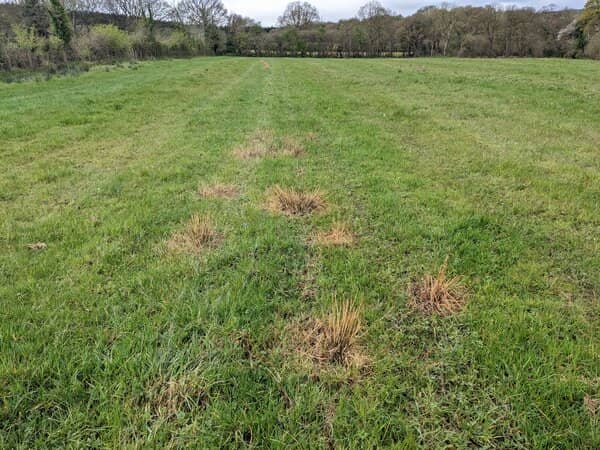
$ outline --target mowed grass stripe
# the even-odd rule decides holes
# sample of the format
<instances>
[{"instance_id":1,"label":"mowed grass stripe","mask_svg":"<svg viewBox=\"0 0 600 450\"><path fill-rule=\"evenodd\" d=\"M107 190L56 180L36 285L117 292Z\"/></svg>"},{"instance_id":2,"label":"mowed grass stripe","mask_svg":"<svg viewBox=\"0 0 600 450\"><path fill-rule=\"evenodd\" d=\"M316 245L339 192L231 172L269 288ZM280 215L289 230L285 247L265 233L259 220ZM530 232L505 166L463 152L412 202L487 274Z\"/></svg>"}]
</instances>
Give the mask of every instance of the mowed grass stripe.
<instances>
[{"instance_id":1,"label":"mowed grass stripe","mask_svg":"<svg viewBox=\"0 0 600 450\"><path fill-rule=\"evenodd\" d=\"M416 205L412 206L410 190L414 191L415 180L408 178L408 192L401 196L409 198L399 205L395 202L387 205L386 219L382 220L388 228L391 223L405 224L412 221L410 229L401 226L396 233L390 231L384 232L385 240L379 242L377 258L368 262L371 266L378 259L382 260L380 270L384 273L392 260L396 258L398 254L404 254L402 248L408 246L411 254L391 266L402 268L399 270L410 271L409 267L422 257L424 250L433 245L433 250L438 253L438 258L444 258L444 252L455 250L457 245L464 245L456 238L452 238L453 242L448 243L446 238L440 231L448 227L457 229L454 234L461 239L465 239L459 233L464 234L479 233L483 242L474 242L468 247L464 248L461 252L473 252L480 246L481 254L474 253L463 265L467 264L468 269L489 274L493 276L498 273L498 269L491 265L497 257L504 258L512 254L511 258L516 258L520 263L509 275L498 280L505 289L515 290L528 297L546 284L539 284L539 278L536 284L530 284L536 277L544 277L544 266L542 262L545 258L547 270L551 270L553 260L548 260L544 249L547 244L546 233L551 233L552 239L557 239L557 233L549 230L534 231L535 228L539 229L539 224L533 225L531 230L517 231L510 215L513 211L514 206L502 198L493 199L494 193L493 189L498 189L498 184L490 185L490 190L480 191L480 187L475 188L474 184L470 186L470 182L464 178L444 177L444 172L454 175L455 172L469 173L468 167L472 163L464 158L466 153L471 152L475 154L479 151L464 135L456 132L456 138L447 141L442 133L431 134L440 120L433 113L431 118L422 116L416 126L433 122L433 127L423 127L421 132L414 133L420 141L430 136L437 141L437 146L427 143L425 148L432 148L423 157L421 170L415 171L425 179L429 179L427 183L419 182L416 187L426 187L429 193L426 198L422 189L417 189L417 198ZM546 306L552 313L554 323L558 323L566 313L574 322L579 324L577 328L584 341L589 339L593 332L585 318L591 313L586 302L578 308L563 309L562 302L556 302L558 296L569 290L573 289L586 297L587 286L591 279L587 278L587 281L581 279L581 284L575 285L568 282L567 286L561 284L558 290L554 280L549 278L547 288L553 299ZM343 74L337 75L334 70L329 70L327 76L319 77L311 73L309 77L302 74L298 76L318 81L312 81L315 89L321 88L325 91L335 92L334 98L340 103L340 98L348 97L349 85L339 82L340 77L346 76L350 79L359 79L358 75L349 70L344 70ZM572 255L576 258L585 258L581 266L591 265L597 267L597 259L593 250L596 246L590 241L592 229L582 230L581 237L573 245L582 251L578 256ZM456 146L461 145L463 150L461 156L460 149L454 150L458 156L448 166L438 165L446 158L443 152L449 142ZM329 176L334 177L335 173L347 175L347 171L339 171L340 165L357 153L343 153L340 149L339 158L334 161L337 172L330 172ZM509 189L514 183L514 174L507 172L517 166L511 164L504 167L500 166L500 173L505 172L507 181L501 185L503 190ZM377 108L387 104L386 99L395 98L393 89L385 94L374 96L372 102ZM374 205L369 216L372 221L376 221L378 214L376 202L378 193L371 193L371 205ZM451 207L456 207L456 200L461 200L462 206L453 213L452 209L442 206L446 200L449 194L454 202ZM340 122L336 122L336 128L332 127L348 138L357 132L352 129L340 127ZM515 323L515 318L511 310L516 309L515 313L518 314L519 308L502 309L507 315L504 319L506 323ZM373 161L373 154L358 154L356 164L360 167L363 160ZM339 281L343 274L330 271L333 285L339 288ZM406 175L405 170L400 174L395 174L397 178L384 181L379 177L379 183L388 185ZM492 313L488 315L484 310L482 315L487 319L497 315L501 317L505 315L494 308ZM392 173L397 166L390 162L395 160L393 154L385 167ZM526 207L527 198L519 196L519 187L517 183L515 192L521 201L521 206ZM582 355L592 356L595 347L591 346L584 350ZM550 371L553 364L549 359L540 364ZM422 223L418 226L414 225L416 211L422 218ZM520 277L523 273L532 272L538 274L529 279ZM429 214L424 215L418 211L428 204L432 206L428 208ZM565 237L565 244L560 244L558 248L574 248L567 244L569 237ZM412 145L419 155L422 148L418 143ZM484 186L487 180L477 177L475 181ZM449 185L460 190L450 193L446 190ZM404 135L401 130L398 134L398 140L404 143ZM338 103L337 108L343 111L349 106ZM533 241L526 237L528 233L534 233L535 239ZM481 207L488 209L488 217L482 214ZM521 215L535 221L529 213L525 212ZM525 240L529 245L533 245L532 251L526 250ZM557 393L562 391L566 386L556 386ZM388 246L389 241L398 242L398 246ZM444 216L438 218L437 210L444 211ZM563 185L554 183L553 188L563 188ZM521 249L510 249L510 245L521 246ZM428 169L439 169L443 169L429 174ZM594 206L590 204L586 211L592 212ZM503 160L511 160L510 156L502 155ZM527 322L523 322L523 333L527 328ZM509 134L512 128L507 127L504 132ZM486 203L482 204L480 199L483 194ZM427 230L432 230L431 234L422 235ZM411 230L418 231L417 235L411 234ZM373 133L380 139L381 133ZM494 327L492 333L498 333L498 330ZM539 334L543 335L546 331L541 329ZM568 355L570 350L566 350L563 356ZM484 295L483 301L487 302L487 295ZM435 195L435 186L440 194ZM476 261L480 261L477 266L472 266ZM325 62L324 62L334 66L335 62ZM299 72L298 67L294 67L295 72ZM593 370L589 375L593 380ZM398 288L392 281L391 286ZM341 183L332 183L339 187ZM436 149L441 153L435 155ZM389 247L391 253L385 252ZM315 63L312 67L321 66ZM490 157L496 157L501 156L496 154ZM501 147L499 142L495 147ZM499 251L501 256L495 256ZM373 128L378 127L375 122ZM431 202L438 199L438 203ZM368 175L373 173L367 170ZM494 235L489 233L502 233ZM297 97L302 97L302 92ZM379 84L378 90L382 90ZM556 199L555 194L551 198ZM390 292L388 296L394 296ZM510 349L510 353L516 349ZM361 134L364 129L360 128ZM441 117L452 117L447 115ZM487 358L483 353L482 357ZM571 196L573 191L569 191ZM450 217L445 217L446 213ZM494 301L491 297L489 301ZM528 354L528 358L533 356ZM370 150L374 149L366 147ZM511 301L507 301L512 305Z\"/></svg>"}]
</instances>

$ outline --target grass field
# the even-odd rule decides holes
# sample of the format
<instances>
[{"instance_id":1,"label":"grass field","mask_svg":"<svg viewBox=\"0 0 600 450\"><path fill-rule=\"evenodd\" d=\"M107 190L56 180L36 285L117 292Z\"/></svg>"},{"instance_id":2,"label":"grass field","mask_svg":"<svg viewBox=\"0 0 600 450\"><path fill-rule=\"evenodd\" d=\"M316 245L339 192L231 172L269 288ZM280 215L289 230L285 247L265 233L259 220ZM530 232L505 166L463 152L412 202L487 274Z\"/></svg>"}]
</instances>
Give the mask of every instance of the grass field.
<instances>
[{"instance_id":1,"label":"grass field","mask_svg":"<svg viewBox=\"0 0 600 450\"><path fill-rule=\"evenodd\" d=\"M96 69L80 76L0 86L0 448L80 447L425 448L600 448L600 65L593 61L416 59L412 60L337 60L202 58ZM333 305L351 300L362 327L353 348L355 363L315 358L313 344ZM435 274L447 258L448 276L458 276L467 292L465 307L451 315L429 315L412 307L409 285L427 274ZM275 186L318 195L323 204L301 216L278 213ZM342 224L348 240L337 242L327 232L334 223ZM184 233L193 215L198 217L196 242Z\"/></svg>"}]
</instances>

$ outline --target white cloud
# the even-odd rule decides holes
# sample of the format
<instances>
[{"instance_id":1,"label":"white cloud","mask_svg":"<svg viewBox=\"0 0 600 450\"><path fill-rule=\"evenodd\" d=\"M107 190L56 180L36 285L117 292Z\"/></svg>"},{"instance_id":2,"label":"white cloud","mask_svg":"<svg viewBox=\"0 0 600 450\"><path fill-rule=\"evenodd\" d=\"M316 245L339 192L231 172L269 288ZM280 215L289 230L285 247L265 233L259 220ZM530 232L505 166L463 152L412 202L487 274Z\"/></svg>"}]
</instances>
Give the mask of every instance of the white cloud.
<instances>
[{"instance_id":1,"label":"white cloud","mask_svg":"<svg viewBox=\"0 0 600 450\"><path fill-rule=\"evenodd\" d=\"M289 0L223 0L229 11L244 15L260 21L265 26L275 25L278 17L282 14ZM336 21L342 18L348 18L355 17L358 10L368 0L309 0L309 2L316 6L323 20L330 21ZM408 15L420 8L429 5L442 3L442 1L412 0L403 1L393 0L382 0L381 2L385 7L403 15ZM565 7L582 8L586 0L516 0L502 3L506 4L514 4L518 6L530 6L536 9L555 2L560 8ZM447 2L457 5L483 5L497 3L492 0L474 0L472 1L451 1Z\"/></svg>"}]
</instances>

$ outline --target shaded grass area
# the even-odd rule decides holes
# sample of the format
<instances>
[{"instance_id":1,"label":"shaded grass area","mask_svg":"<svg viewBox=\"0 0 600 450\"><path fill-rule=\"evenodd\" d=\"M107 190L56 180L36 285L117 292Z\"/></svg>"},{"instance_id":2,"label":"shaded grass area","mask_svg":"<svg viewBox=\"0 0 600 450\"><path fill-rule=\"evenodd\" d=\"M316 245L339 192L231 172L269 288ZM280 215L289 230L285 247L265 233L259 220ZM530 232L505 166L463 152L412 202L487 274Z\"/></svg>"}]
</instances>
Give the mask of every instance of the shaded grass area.
<instances>
[{"instance_id":1,"label":"shaded grass area","mask_svg":"<svg viewBox=\"0 0 600 450\"><path fill-rule=\"evenodd\" d=\"M204 58L182 61L159 61L42 82L0 85L0 208L0 447L88 446L319 447L389 447L598 448L598 416L590 413L590 401L600 398L599 335L600 100L598 63L590 61L538 60L268 60L269 70L257 59ZM333 298L359 300L361 308L360 350L369 360L369 370L358 373L334 362L318 369L295 349L292 329L333 309ZM407 289L412 280L436 272L448 256L448 277L460 276L470 295L464 310L446 317L428 316L411 309ZM327 209L293 218L265 210L267 195L277 185L299 192L327 192ZM223 238L196 255L167 252L168 240L196 215L209 217ZM258 152L255 158L236 158L236 149L265 145L255 137L267 129L270 141L303 149L300 157L294 152ZM311 237L330 230L338 222L352 232L353 246L313 245ZM198 186L235 186L236 196L198 195Z\"/></svg>"}]
</instances>

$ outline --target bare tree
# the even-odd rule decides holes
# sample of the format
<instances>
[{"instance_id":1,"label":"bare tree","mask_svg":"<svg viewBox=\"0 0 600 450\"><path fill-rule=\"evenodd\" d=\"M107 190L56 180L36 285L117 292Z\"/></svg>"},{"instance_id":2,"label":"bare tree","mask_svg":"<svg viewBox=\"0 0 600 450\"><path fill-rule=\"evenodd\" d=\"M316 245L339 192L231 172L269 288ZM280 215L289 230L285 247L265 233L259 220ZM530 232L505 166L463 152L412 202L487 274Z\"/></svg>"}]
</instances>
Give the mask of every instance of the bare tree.
<instances>
[{"instance_id":1,"label":"bare tree","mask_svg":"<svg viewBox=\"0 0 600 450\"><path fill-rule=\"evenodd\" d=\"M320 17L318 11L314 6L307 2L296 1L288 4L282 16L278 20L281 27L289 26L297 28L303 28L316 22L320 21Z\"/></svg>"},{"instance_id":2,"label":"bare tree","mask_svg":"<svg viewBox=\"0 0 600 450\"><path fill-rule=\"evenodd\" d=\"M439 8L433 9L433 24L434 32L437 36L440 42L441 50L443 56L446 56L447 51L450 40L454 32L456 24L455 23L455 14L448 3L442 3Z\"/></svg>"},{"instance_id":3,"label":"bare tree","mask_svg":"<svg viewBox=\"0 0 600 450\"><path fill-rule=\"evenodd\" d=\"M358 14L358 18L362 20L369 20L378 16L382 16L391 15L390 11L383 7L381 3L377 1L370 1L359 8Z\"/></svg>"},{"instance_id":4,"label":"bare tree","mask_svg":"<svg viewBox=\"0 0 600 450\"><path fill-rule=\"evenodd\" d=\"M205 31L212 27L217 27L225 25L227 21L227 11L221 0L182 0L176 7L182 17L188 22L201 26Z\"/></svg>"},{"instance_id":5,"label":"bare tree","mask_svg":"<svg viewBox=\"0 0 600 450\"><path fill-rule=\"evenodd\" d=\"M71 12L80 12L103 11L105 8L105 0L64 0L64 5L67 10Z\"/></svg>"},{"instance_id":6,"label":"bare tree","mask_svg":"<svg viewBox=\"0 0 600 450\"><path fill-rule=\"evenodd\" d=\"M232 47L237 54L242 54L242 51L249 47L250 38L250 34L249 30L258 25L253 19L236 14L231 14L228 19L227 29L228 39L228 47Z\"/></svg>"},{"instance_id":7,"label":"bare tree","mask_svg":"<svg viewBox=\"0 0 600 450\"><path fill-rule=\"evenodd\" d=\"M221 28L227 24L227 11L221 0L181 0L175 8L174 16L183 22L195 24L199 26L204 37L204 45L205 49L210 50L213 54L217 54L223 50L226 39L225 33Z\"/></svg>"},{"instance_id":8,"label":"bare tree","mask_svg":"<svg viewBox=\"0 0 600 450\"><path fill-rule=\"evenodd\" d=\"M105 0L104 5L107 11L113 14L118 15L123 15L129 17L141 17L143 9L142 9L140 0Z\"/></svg>"},{"instance_id":9,"label":"bare tree","mask_svg":"<svg viewBox=\"0 0 600 450\"><path fill-rule=\"evenodd\" d=\"M359 8L358 15L362 22L361 26L365 28L367 38L368 54L372 56L380 55L386 48L386 44L391 40L394 34L393 27L393 19L390 11L385 8L377 1L371 1ZM388 49L391 54L392 50L388 44Z\"/></svg>"},{"instance_id":10,"label":"bare tree","mask_svg":"<svg viewBox=\"0 0 600 450\"><path fill-rule=\"evenodd\" d=\"M156 20L168 20L171 16L172 11L172 7L167 1L163 0L139 0L142 2L144 11L144 17L150 17Z\"/></svg>"},{"instance_id":11,"label":"bare tree","mask_svg":"<svg viewBox=\"0 0 600 450\"><path fill-rule=\"evenodd\" d=\"M482 9L479 18L479 22L483 28L483 32L488 42L488 56L493 56L495 48L497 36L500 26L500 12L497 7L489 5Z\"/></svg>"}]
</instances>

